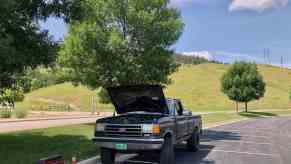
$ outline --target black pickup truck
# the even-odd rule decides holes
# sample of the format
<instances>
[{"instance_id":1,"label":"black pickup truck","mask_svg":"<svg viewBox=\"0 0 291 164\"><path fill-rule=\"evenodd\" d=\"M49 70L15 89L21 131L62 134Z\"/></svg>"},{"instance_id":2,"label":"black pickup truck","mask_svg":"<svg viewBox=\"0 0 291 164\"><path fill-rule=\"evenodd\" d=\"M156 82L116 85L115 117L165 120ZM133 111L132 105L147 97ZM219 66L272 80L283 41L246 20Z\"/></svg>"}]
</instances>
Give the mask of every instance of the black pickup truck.
<instances>
[{"instance_id":1,"label":"black pickup truck","mask_svg":"<svg viewBox=\"0 0 291 164\"><path fill-rule=\"evenodd\" d=\"M159 162L162 164L171 164L175 163L174 146L186 140L189 151L197 151L199 143L199 137L202 131L201 115L194 115L189 111L183 108L181 101L177 99L166 99L161 86L157 85L140 85L138 86L124 86L108 88L107 90L118 115L111 117L103 118L96 121L95 136L93 139L94 143L101 147L101 160L103 164L113 164L115 161L115 156L117 152L126 153L137 153L141 154L145 152L151 151L159 153Z\"/></svg>"}]
</instances>

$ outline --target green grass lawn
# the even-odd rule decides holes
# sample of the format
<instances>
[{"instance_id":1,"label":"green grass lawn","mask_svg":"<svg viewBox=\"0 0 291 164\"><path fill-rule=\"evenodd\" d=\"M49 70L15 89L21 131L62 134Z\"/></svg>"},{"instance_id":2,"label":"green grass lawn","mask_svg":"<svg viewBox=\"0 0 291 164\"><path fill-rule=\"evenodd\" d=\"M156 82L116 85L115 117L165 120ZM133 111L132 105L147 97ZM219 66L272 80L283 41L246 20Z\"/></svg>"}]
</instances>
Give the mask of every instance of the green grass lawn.
<instances>
[{"instance_id":1,"label":"green grass lawn","mask_svg":"<svg viewBox=\"0 0 291 164\"><path fill-rule=\"evenodd\" d=\"M230 65L214 64L202 64L195 66L182 66L179 71L173 74L172 77L173 82L166 91L167 96L180 98L183 100L186 107L195 111L205 111L234 110L234 103L227 98L220 90L220 79L227 70ZM278 67L269 66L263 65L259 65L258 68L260 72L263 76L266 83L266 90L265 97L258 101L254 101L249 104L249 109L283 109L290 108L289 91L291 83L291 70L286 69L282 69Z\"/></svg>"},{"instance_id":2,"label":"green grass lawn","mask_svg":"<svg viewBox=\"0 0 291 164\"><path fill-rule=\"evenodd\" d=\"M26 98L24 102L18 103L17 102L16 107L32 109L34 110L47 108L49 105L62 104L70 104L77 108L77 110L84 111L90 111L91 109L91 100L92 96L95 96L97 100L96 100L98 103L98 97L96 97L98 91L89 90L87 87L83 86L73 86L72 84L68 83L63 83L65 84L60 84L44 88L39 89L30 93L26 94ZM106 109L112 109L112 105L98 104L97 103L97 108Z\"/></svg>"},{"instance_id":3,"label":"green grass lawn","mask_svg":"<svg viewBox=\"0 0 291 164\"><path fill-rule=\"evenodd\" d=\"M70 161L73 156L77 157L79 160L88 158L98 154L98 150L91 140L93 136L94 126L92 125L87 124L83 125L78 125L61 127L44 129L13 133L4 134L0 134L0 164L32 164L37 163L38 160L44 157L59 154L64 156L66 160Z\"/></svg>"},{"instance_id":4,"label":"green grass lawn","mask_svg":"<svg viewBox=\"0 0 291 164\"><path fill-rule=\"evenodd\" d=\"M202 119L204 127L216 125L219 123L231 122L232 121L248 119L255 118L260 118L274 116L282 116L291 115L291 110L279 110L277 111L266 111L268 112L262 111L250 111L246 113L247 112L231 113L214 113L202 115Z\"/></svg>"},{"instance_id":5,"label":"green grass lawn","mask_svg":"<svg viewBox=\"0 0 291 164\"><path fill-rule=\"evenodd\" d=\"M204 112L207 111L218 111L233 110L235 104L227 98L220 90L220 79L223 73L228 69L229 65L215 64L201 64L194 66L181 66L178 71L171 76L172 84L167 87L166 92L166 96L169 97L179 98L183 100L185 107L194 111ZM96 95L97 91L93 91L83 86L75 87L68 83L65 83L37 90L26 95L27 99L23 103L17 104L17 106L29 108L49 105L48 101L42 101L42 99L55 101L62 103L72 104L83 111L90 111L90 97ZM248 107L251 109L286 109L291 107L291 104L289 99L289 91L291 84L291 70L287 69L282 69L278 67L262 65L259 65L259 70L262 74L266 83L266 92L265 97L258 101L251 102ZM106 109L112 107L97 103L97 108Z\"/></svg>"},{"instance_id":6,"label":"green grass lawn","mask_svg":"<svg viewBox=\"0 0 291 164\"><path fill-rule=\"evenodd\" d=\"M78 160L83 159L94 156L98 154L98 149L91 141L92 136L93 138L94 124L86 124L82 125L77 125L53 128L34 130L14 133L0 134L0 164L26 164L35 163L38 159L49 156L59 154L64 156L66 160L70 161L73 156L76 156ZM266 112L252 112L246 113L242 112L238 114L236 113L219 113L207 114L202 116L203 120L203 125L208 126L215 125L219 123L237 120L252 118L258 118L268 116L279 116L289 114L291 114L291 110L282 110L284 111Z\"/></svg>"}]
</instances>

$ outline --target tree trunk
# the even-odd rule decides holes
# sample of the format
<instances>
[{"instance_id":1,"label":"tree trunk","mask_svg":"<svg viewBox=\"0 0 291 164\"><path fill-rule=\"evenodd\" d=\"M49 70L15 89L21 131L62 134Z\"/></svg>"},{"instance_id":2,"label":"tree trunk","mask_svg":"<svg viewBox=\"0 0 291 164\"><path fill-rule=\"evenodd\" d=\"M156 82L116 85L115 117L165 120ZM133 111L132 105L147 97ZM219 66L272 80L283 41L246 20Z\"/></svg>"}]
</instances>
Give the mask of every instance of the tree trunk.
<instances>
[{"instance_id":1,"label":"tree trunk","mask_svg":"<svg viewBox=\"0 0 291 164\"><path fill-rule=\"evenodd\" d=\"M248 102L245 102L245 112L248 112Z\"/></svg>"},{"instance_id":2,"label":"tree trunk","mask_svg":"<svg viewBox=\"0 0 291 164\"><path fill-rule=\"evenodd\" d=\"M238 102L236 100L235 104L236 108L235 106L236 109L237 114L238 112Z\"/></svg>"}]
</instances>

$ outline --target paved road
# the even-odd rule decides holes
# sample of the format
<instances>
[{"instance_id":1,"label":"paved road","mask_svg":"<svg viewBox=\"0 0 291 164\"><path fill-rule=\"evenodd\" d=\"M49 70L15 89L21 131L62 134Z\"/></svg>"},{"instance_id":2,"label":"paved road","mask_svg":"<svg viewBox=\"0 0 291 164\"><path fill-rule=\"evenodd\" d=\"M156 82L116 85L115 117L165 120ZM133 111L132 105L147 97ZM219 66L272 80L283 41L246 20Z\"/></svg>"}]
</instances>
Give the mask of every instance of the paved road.
<instances>
[{"instance_id":1,"label":"paved road","mask_svg":"<svg viewBox=\"0 0 291 164\"><path fill-rule=\"evenodd\" d=\"M291 164L291 117L277 117L275 118L268 118L244 121L212 128L205 131L201 141L200 151L195 153L187 152L183 146L184 145L179 146L176 151L176 164ZM125 156L120 156L118 159L119 163L129 163L127 162L123 162ZM153 158L148 156L146 160L152 159Z\"/></svg>"},{"instance_id":2,"label":"paved road","mask_svg":"<svg viewBox=\"0 0 291 164\"><path fill-rule=\"evenodd\" d=\"M95 122L98 117L77 118L76 118L75 116L75 118L71 118L51 120L46 120L32 121L14 122L0 122L0 133L3 133L17 131L35 129L44 128L62 126L67 125L80 124L87 123L91 123Z\"/></svg>"}]
</instances>

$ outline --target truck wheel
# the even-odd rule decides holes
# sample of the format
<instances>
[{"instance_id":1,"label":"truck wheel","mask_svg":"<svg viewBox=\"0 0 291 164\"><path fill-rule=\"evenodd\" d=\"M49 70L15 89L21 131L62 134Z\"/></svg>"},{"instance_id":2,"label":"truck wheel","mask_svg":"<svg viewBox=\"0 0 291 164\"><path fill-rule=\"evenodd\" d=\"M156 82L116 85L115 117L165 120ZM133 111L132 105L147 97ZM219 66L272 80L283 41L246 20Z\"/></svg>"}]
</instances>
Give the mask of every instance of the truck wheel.
<instances>
[{"instance_id":1,"label":"truck wheel","mask_svg":"<svg viewBox=\"0 0 291 164\"><path fill-rule=\"evenodd\" d=\"M195 152L199 150L200 136L198 131L196 129L191 136L187 141L187 147L189 151Z\"/></svg>"},{"instance_id":2,"label":"truck wheel","mask_svg":"<svg viewBox=\"0 0 291 164\"><path fill-rule=\"evenodd\" d=\"M101 163L104 164L114 164L115 160L115 151L109 149L103 148L101 148Z\"/></svg>"},{"instance_id":3,"label":"truck wheel","mask_svg":"<svg viewBox=\"0 0 291 164\"><path fill-rule=\"evenodd\" d=\"M160 164L173 164L175 163L175 159L174 146L172 140L172 138L170 137L166 137L164 143L160 152Z\"/></svg>"}]
</instances>

